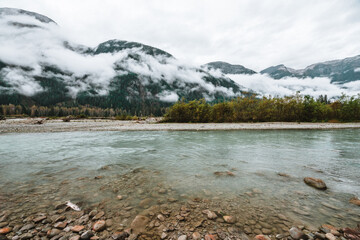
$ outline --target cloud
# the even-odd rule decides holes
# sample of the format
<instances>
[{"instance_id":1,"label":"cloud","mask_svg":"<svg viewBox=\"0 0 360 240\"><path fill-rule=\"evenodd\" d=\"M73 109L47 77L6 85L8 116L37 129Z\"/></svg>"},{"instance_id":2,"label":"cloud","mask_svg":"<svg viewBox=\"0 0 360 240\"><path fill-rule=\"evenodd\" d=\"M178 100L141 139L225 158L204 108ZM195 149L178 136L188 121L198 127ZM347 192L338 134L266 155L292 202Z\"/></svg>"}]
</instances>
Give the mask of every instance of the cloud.
<instances>
[{"instance_id":1,"label":"cloud","mask_svg":"<svg viewBox=\"0 0 360 240\"><path fill-rule=\"evenodd\" d=\"M278 80L273 79L266 75L258 74L253 75L226 75L237 83L249 89L251 89L265 96L290 96L295 94L299 91L303 95L310 95L316 97L323 95L327 95L329 98L334 97L339 97L344 93L351 96L359 94L360 90L360 81L356 81L348 83L343 85L331 84L331 80L328 78L306 78L302 79L289 77Z\"/></svg>"},{"instance_id":2,"label":"cloud","mask_svg":"<svg viewBox=\"0 0 360 240\"><path fill-rule=\"evenodd\" d=\"M2 90L15 91L28 96L47 90L42 88L35 79L39 76L60 79L65 82L71 96L75 97L80 92L94 90L100 95L105 95L109 92L112 79L116 76L120 76L130 72L138 74L142 84L146 85L163 81L170 85L176 84L179 88L191 91L202 88L207 92L207 98L218 92L231 96L235 95L232 89L221 87L215 87L212 83L204 81L204 77L209 74L187 63L161 55L149 55L140 48L125 49L116 53L84 54L71 49L79 47L86 49L86 47L73 44L71 38L67 37L58 25L54 23L47 24L41 22L30 16L16 15L1 15L0 20L0 61L20 67L8 67L1 70L0 74L4 80L12 89L2 87ZM165 101L175 101L179 98L177 93L164 91L159 97ZM54 67L60 71L44 71L44 66ZM115 70L119 68L126 70ZM22 73L23 78L19 78Z\"/></svg>"},{"instance_id":3,"label":"cloud","mask_svg":"<svg viewBox=\"0 0 360 240\"><path fill-rule=\"evenodd\" d=\"M240 64L258 71L273 65L284 64L293 68L300 69L317 62L334 59L339 59L360 54L360 14L360 4L358 0L305 0L299 1L277 0L225 0L220 2L216 0L201 0L197 1L189 0L178 1L174 0L151 0L115 1L87 0L85 5L83 0L15 0L1 0L0 6L7 7L16 7L41 13L53 19L62 27L65 34L72 37L74 41L85 45L94 46L109 39L120 39L140 42L164 49L180 59L200 65L212 61L221 60L236 64Z\"/></svg>"}]
</instances>

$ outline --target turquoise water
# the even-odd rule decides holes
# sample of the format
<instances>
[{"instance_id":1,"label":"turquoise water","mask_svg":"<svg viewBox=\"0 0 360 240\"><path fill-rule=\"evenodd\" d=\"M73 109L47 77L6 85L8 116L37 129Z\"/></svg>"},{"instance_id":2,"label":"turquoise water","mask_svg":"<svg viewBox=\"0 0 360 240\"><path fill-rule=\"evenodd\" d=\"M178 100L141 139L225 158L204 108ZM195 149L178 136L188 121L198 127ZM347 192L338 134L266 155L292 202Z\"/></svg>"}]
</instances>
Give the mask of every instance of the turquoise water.
<instances>
[{"instance_id":1,"label":"turquoise water","mask_svg":"<svg viewBox=\"0 0 360 240\"><path fill-rule=\"evenodd\" d=\"M358 207L347 202L352 196L360 196L360 130L289 130L239 131L169 132L165 131L153 132L80 132L58 133L6 134L0 136L0 189L3 194L24 194L32 188L36 191L38 186L51 189L56 185L57 192L48 191L58 200L83 198L84 204L93 201L100 201L102 197L109 197L112 193L103 194L95 198L84 195L93 195L102 184L108 186L121 180L121 176L140 169L145 170L141 177L145 191L160 184L171 187L179 196L211 196L228 198L251 195L251 192L261 192L252 197L264 202L275 209L282 209L290 217L315 224L325 221L340 225L360 220ZM324 192L306 186L303 182L303 177L318 177L325 181L329 189ZM91 179L98 174L105 177L102 181L90 184L80 183L79 178ZM213 172L225 172L230 170L235 176L216 176ZM291 177L282 177L277 173L286 173ZM57 185L64 181L69 181L70 185ZM73 190L80 186L82 192Z\"/></svg>"}]
</instances>

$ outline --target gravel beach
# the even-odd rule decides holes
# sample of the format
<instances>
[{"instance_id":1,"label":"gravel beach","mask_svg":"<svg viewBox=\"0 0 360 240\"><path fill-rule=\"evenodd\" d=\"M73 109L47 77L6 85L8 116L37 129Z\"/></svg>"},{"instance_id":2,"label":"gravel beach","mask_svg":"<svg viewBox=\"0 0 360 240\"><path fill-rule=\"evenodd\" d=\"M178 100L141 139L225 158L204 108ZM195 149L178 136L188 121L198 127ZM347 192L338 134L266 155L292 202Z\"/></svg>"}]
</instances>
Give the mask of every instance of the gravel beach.
<instances>
[{"instance_id":1,"label":"gravel beach","mask_svg":"<svg viewBox=\"0 0 360 240\"><path fill-rule=\"evenodd\" d=\"M37 123L42 119L30 118L24 119L9 119L0 121L0 133L13 133L18 132L22 133L47 132L60 132L83 131L196 131L219 130L273 130L298 129L302 130L307 129L339 129L360 128L360 123L295 123L291 122L243 123L157 123L155 119L149 119L145 121L124 121L101 119L97 119L73 120L69 122L64 122L61 120L43 120L42 124Z\"/></svg>"}]
</instances>

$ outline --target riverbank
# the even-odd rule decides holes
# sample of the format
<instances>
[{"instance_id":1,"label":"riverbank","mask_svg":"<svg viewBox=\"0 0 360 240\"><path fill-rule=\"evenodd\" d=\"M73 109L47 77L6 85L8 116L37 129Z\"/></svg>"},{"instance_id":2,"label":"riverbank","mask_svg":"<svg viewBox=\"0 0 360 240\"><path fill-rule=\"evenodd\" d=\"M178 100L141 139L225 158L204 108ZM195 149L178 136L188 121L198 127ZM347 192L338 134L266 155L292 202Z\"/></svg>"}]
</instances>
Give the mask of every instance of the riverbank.
<instances>
[{"instance_id":1,"label":"riverbank","mask_svg":"<svg viewBox=\"0 0 360 240\"><path fill-rule=\"evenodd\" d=\"M0 121L0 133L16 133L57 132L90 131L196 131L219 130L280 130L291 129L295 130L316 129L343 129L360 128L360 123L305 123L283 122L249 123L158 123L156 119L148 119L144 121L122 121L106 119L84 119L72 120L69 122L65 122L59 119L55 120L46 120L38 118L25 118L23 119L9 119Z\"/></svg>"}]
</instances>

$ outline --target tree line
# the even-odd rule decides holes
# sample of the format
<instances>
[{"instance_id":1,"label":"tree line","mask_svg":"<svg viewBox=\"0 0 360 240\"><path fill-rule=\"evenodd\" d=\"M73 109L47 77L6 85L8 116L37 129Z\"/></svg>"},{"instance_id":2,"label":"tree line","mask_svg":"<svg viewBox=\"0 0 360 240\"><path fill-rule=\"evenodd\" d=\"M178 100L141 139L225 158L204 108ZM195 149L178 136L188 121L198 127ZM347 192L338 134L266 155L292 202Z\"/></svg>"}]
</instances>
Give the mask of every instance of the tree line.
<instances>
[{"instance_id":1,"label":"tree line","mask_svg":"<svg viewBox=\"0 0 360 240\"><path fill-rule=\"evenodd\" d=\"M218 122L304 122L341 121L345 122L354 121L360 121L360 94L352 97L344 95L335 100L329 101L326 96L321 96L316 99L310 96L303 96L296 94L295 96L285 97L264 97L259 99L254 96L248 97L240 97L233 100L213 104L205 101L204 99L187 102L182 100L170 107L164 117L164 121L169 122L197 123Z\"/></svg>"},{"instance_id":2,"label":"tree line","mask_svg":"<svg viewBox=\"0 0 360 240\"><path fill-rule=\"evenodd\" d=\"M7 117L11 116L14 117L64 117L71 116L79 118L92 117L106 118L111 117L115 117L121 120L132 119L131 115L125 110L118 108L115 109L111 108L102 108L86 106L73 107L57 106L53 106L49 107L45 106L38 106L34 105L30 107L19 105L9 104L7 105L0 105L0 115Z\"/></svg>"}]
</instances>

